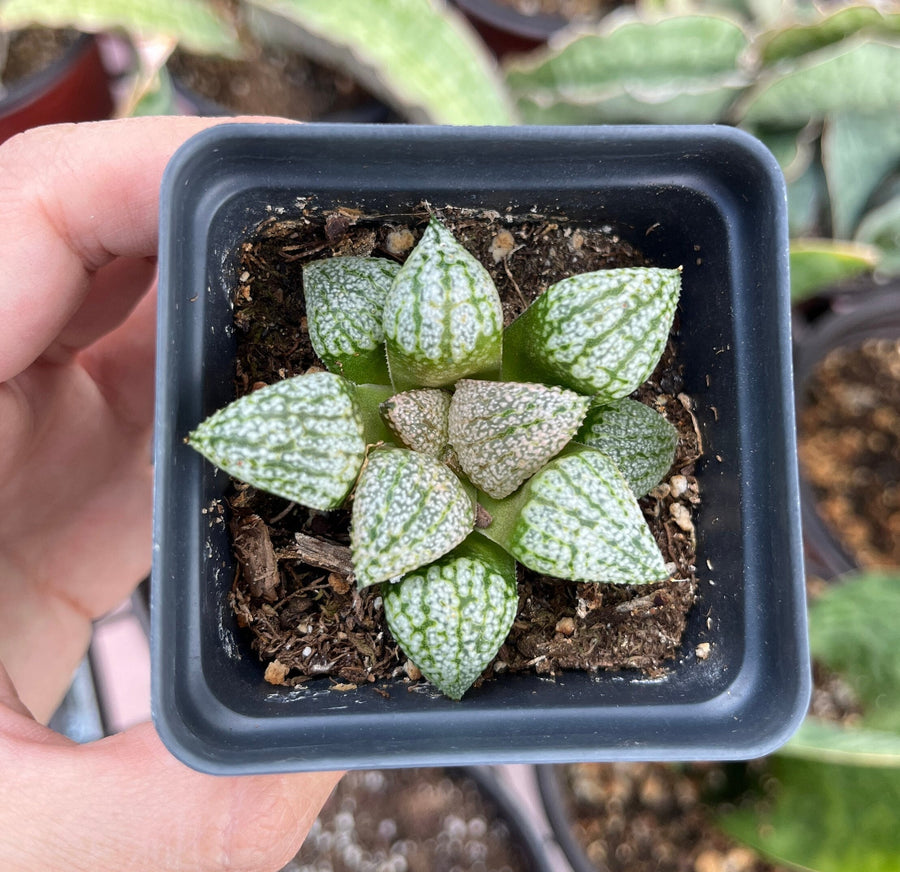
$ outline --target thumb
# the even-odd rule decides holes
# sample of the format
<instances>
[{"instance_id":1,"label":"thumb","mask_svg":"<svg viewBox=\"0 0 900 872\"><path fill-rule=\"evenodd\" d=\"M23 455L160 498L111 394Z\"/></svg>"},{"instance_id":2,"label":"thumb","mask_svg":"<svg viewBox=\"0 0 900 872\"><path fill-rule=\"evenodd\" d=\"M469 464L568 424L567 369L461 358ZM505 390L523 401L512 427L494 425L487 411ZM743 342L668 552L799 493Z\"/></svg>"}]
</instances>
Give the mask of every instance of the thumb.
<instances>
[{"instance_id":1,"label":"thumb","mask_svg":"<svg viewBox=\"0 0 900 872\"><path fill-rule=\"evenodd\" d=\"M0 869L62 869L89 872L177 872L181 870L240 870L244 872L276 872L295 854L340 775L336 773L289 775L218 777L194 772L170 756L148 723L89 745L29 748L16 755L14 764L4 766L4 781L8 771L15 783L17 820L2 821L12 810L0 806ZM10 853L23 845L23 830L28 857ZM15 838L16 847L4 845L4 838Z\"/></svg>"}]
</instances>

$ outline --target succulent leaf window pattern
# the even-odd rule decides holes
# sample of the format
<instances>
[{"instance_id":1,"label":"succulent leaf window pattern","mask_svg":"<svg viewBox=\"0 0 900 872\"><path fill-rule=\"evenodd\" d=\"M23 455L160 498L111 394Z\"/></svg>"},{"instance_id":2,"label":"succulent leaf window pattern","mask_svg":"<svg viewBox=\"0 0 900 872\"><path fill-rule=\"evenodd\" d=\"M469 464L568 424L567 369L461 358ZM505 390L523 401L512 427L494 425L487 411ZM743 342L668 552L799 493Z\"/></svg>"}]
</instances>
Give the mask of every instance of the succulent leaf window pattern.
<instances>
[{"instance_id":1,"label":"succulent leaf window pattern","mask_svg":"<svg viewBox=\"0 0 900 872\"><path fill-rule=\"evenodd\" d=\"M328 510L352 501L350 543L357 586L381 585L389 628L402 649L436 687L455 700L465 693L502 646L517 612L516 563L562 580L643 584L664 580L669 573L636 501L665 476L674 458L677 435L673 426L654 410L627 397L652 373L662 353L680 295L681 271L647 267L604 270L572 276L548 288L504 331L499 295L488 272L439 221L433 219L403 265L375 257L331 257L304 267L304 287L311 344L330 371L296 376L246 395L206 419L189 437L190 444L219 467L242 481L312 508Z\"/></svg>"}]
</instances>

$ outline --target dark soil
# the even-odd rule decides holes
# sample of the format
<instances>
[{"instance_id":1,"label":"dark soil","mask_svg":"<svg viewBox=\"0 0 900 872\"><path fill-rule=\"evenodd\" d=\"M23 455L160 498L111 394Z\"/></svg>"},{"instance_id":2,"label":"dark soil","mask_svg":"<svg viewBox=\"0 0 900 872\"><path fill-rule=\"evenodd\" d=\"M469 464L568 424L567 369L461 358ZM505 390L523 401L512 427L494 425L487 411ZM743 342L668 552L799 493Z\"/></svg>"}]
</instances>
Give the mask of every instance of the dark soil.
<instances>
[{"instance_id":1,"label":"dark soil","mask_svg":"<svg viewBox=\"0 0 900 872\"><path fill-rule=\"evenodd\" d=\"M329 675L339 689L397 677L420 678L418 671L402 654L388 631L377 586L358 594L339 567L349 541L349 511L314 512L238 483L229 501L239 569L231 599L240 624L251 630L253 647L267 667L266 679L275 684L298 684L314 676ZM692 514L701 497L693 473L699 445L688 398L683 394L676 325L659 368L635 396L663 411L680 432L676 460L668 480L641 501L644 513L676 580L642 587L566 582L542 577L520 567L519 612L510 635L481 681L505 671L529 671L552 676L564 669L637 669L654 678L679 654L685 621L696 595L695 554ZM269 220L241 246L234 314L238 340L236 387L239 396L255 387L322 367L312 351L305 325L301 270L303 262L335 254L364 254L404 259L427 222L427 212L370 218L348 211L323 216L311 206L303 219ZM447 208L435 211L470 251L484 263L495 279L509 324L547 285L572 274L608 267L642 264L642 256L609 228L572 227L541 215L501 216ZM316 567L298 558L306 535L322 539L338 561L315 558Z\"/></svg>"},{"instance_id":2,"label":"dark soil","mask_svg":"<svg viewBox=\"0 0 900 872\"><path fill-rule=\"evenodd\" d=\"M45 69L64 54L67 49L78 39L79 34L71 30L57 30L40 27L34 27L6 34L0 33L0 43L8 37L5 58L0 44L0 91L28 77Z\"/></svg>"},{"instance_id":3,"label":"dark soil","mask_svg":"<svg viewBox=\"0 0 900 872\"><path fill-rule=\"evenodd\" d=\"M488 796L469 778L442 769L356 771L345 775L314 824L300 852L282 872L318 872L323 869L340 872L377 869L386 872L489 872L528 872L532 868Z\"/></svg>"},{"instance_id":4,"label":"dark soil","mask_svg":"<svg viewBox=\"0 0 900 872\"><path fill-rule=\"evenodd\" d=\"M260 114L300 120L318 120L328 116L350 111L361 104L374 99L347 75L316 63L296 52L270 46L263 48L253 46L247 59L233 60L217 57L196 55L177 49L168 62L169 69L185 89L235 114Z\"/></svg>"},{"instance_id":5,"label":"dark soil","mask_svg":"<svg viewBox=\"0 0 900 872\"><path fill-rule=\"evenodd\" d=\"M900 567L900 341L872 340L858 348L837 348L823 360L811 377L798 415L799 455L804 475L814 488L818 512L858 565L865 567Z\"/></svg>"},{"instance_id":6,"label":"dark soil","mask_svg":"<svg viewBox=\"0 0 900 872\"><path fill-rule=\"evenodd\" d=\"M676 766L658 763L582 764L560 767L572 813L572 833L591 862L602 872L784 872L784 867L771 864L746 847L735 843L716 826L715 816L753 799L753 794L746 790L760 764L695 764Z\"/></svg>"}]
</instances>

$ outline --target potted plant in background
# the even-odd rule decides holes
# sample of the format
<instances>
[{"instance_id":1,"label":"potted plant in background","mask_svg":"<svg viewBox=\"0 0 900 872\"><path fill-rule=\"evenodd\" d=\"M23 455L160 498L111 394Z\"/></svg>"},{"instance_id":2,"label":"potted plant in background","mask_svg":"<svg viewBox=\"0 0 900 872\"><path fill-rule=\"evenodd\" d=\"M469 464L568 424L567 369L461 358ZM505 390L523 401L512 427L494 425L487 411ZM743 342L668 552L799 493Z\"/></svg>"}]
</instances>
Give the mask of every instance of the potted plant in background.
<instances>
[{"instance_id":1,"label":"potted plant in background","mask_svg":"<svg viewBox=\"0 0 900 872\"><path fill-rule=\"evenodd\" d=\"M718 129L493 129L329 127L314 128L227 128L194 140L170 167L163 199L160 346L154 611L154 695L158 729L177 755L206 770L227 771L548 760L564 758L722 757L761 752L784 740L805 708L806 676L790 407L785 234L777 174L769 156L742 133ZM332 216L321 232L341 240L340 225L373 216L407 215L425 200L505 215L544 214L602 229L611 224L655 266L685 269L679 328L685 387L705 450L697 471L705 503L697 525L699 606L691 610L677 659L653 681L623 675L562 672L551 681L533 675L503 675L472 690L460 704L433 694L408 693L408 676L351 688L321 680L285 691L264 683L262 666L240 647L242 636L228 601L234 575L232 545L219 509L228 481L183 442L200 421L232 398L233 295L282 293L276 274L245 292L234 269L249 229L266 219L303 227L312 215L309 198ZM751 364L744 355L763 331L768 351ZM771 290L771 299L748 301L740 291L749 284ZM210 219L193 238L197 208ZM190 391L179 377L201 372ZM751 412L764 396L769 415ZM299 249L285 245L282 258L296 258ZM219 155L213 166L203 157L209 147ZM759 462L782 473L762 476ZM257 179L247 166L266 167ZM754 255L725 256L734 248Z\"/></svg>"},{"instance_id":2,"label":"potted plant in background","mask_svg":"<svg viewBox=\"0 0 900 872\"><path fill-rule=\"evenodd\" d=\"M104 68L96 41L93 37L70 31L35 27L15 28L6 26L0 18L0 142L29 128L52 123L100 120L109 116L112 110L109 78Z\"/></svg>"}]
</instances>

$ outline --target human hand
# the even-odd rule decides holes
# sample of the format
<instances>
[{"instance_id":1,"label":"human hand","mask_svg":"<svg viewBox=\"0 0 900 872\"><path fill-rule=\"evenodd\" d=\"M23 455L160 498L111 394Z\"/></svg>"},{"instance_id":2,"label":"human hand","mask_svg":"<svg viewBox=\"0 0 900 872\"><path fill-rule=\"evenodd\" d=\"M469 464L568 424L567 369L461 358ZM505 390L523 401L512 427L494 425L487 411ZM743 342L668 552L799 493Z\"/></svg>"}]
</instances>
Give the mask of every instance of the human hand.
<instances>
[{"instance_id":1,"label":"human hand","mask_svg":"<svg viewBox=\"0 0 900 872\"><path fill-rule=\"evenodd\" d=\"M151 473L149 443L153 411L155 268L159 183L167 159L188 136L217 121L192 118L146 119L43 128L15 137L0 149L0 592L0 869L12 870L261 870L278 870L296 850L338 777L334 774L218 778L191 771L170 756L148 724L82 747L42 726L59 703L89 642L92 621L122 601L149 569L151 549Z\"/></svg>"}]
</instances>

